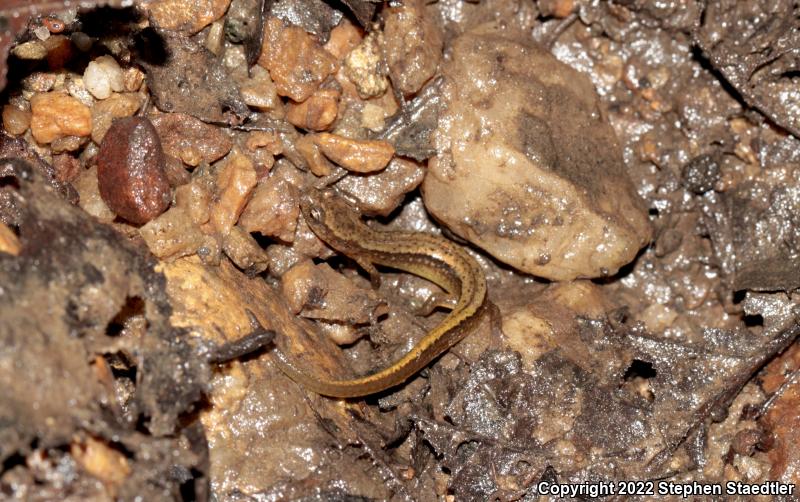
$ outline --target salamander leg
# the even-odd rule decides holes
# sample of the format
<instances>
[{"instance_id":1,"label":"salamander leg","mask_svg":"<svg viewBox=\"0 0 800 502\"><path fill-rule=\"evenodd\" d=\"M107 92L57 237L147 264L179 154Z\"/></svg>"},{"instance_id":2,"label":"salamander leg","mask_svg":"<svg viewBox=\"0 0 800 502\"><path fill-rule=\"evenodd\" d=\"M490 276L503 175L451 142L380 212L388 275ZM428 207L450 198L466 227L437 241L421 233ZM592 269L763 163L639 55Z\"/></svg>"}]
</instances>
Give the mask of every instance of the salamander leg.
<instances>
[{"instance_id":1,"label":"salamander leg","mask_svg":"<svg viewBox=\"0 0 800 502\"><path fill-rule=\"evenodd\" d=\"M373 289L377 289L380 287L381 281L379 273L377 269L370 261L362 259L355 259L356 263L364 270L368 273L370 277L370 281Z\"/></svg>"},{"instance_id":2,"label":"salamander leg","mask_svg":"<svg viewBox=\"0 0 800 502\"><path fill-rule=\"evenodd\" d=\"M487 306L489 310L489 317L490 325L492 332L495 336L500 335L504 335L502 327L502 315L498 307L492 301L487 299Z\"/></svg>"},{"instance_id":3,"label":"salamander leg","mask_svg":"<svg viewBox=\"0 0 800 502\"><path fill-rule=\"evenodd\" d=\"M426 317L433 313L436 308L442 308L450 310L454 309L457 303L457 298L442 292L440 293L432 293L419 308L415 310L415 314L419 316Z\"/></svg>"}]
</instances>

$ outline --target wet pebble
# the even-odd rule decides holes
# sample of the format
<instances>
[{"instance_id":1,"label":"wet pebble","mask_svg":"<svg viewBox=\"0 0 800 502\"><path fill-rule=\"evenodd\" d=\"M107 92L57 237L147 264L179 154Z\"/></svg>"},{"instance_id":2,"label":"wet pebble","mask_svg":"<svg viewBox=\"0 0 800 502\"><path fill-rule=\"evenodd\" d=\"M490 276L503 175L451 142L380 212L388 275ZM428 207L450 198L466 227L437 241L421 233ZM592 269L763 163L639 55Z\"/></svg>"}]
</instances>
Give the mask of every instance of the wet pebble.
<instances>
[{"instance_id":1,"label":"wet pebble","mask_svg":"<svg viewBox=\"0 0 800 502\"><path fill-rule=\"evenodd\" d=\"M104 136L115 119L131 116L138 110L142 103L142 96L136 93L114 93L107 98L95 104L92 108L92 128L91 137L97 144L101 143Z\"/></svg>"},{"instance_id":2,"label":"wet pebble","mask_svg":"<svg viewBox=\"0 0 800 502\"><path fill-rule=\"evenodd\" d=\"M224 252L237 267L251 274L256 274L268 269L268 257L264 251L253 237L240 226L234 226L230 230L224 237L222 241L222 247Z\"/></svg>"},{"instance_id":3,"label":"wet pebble","mask_svg":"<svg viewBox=\"0 0 800 502\"><path fill-rule=\"evenodd\" d=\"M191 217L183 207L174 207L141 227L140 234L152 254L160 258L174 258L197 253L204 243L206 238L197 226L193 224Z\"/></svg>"},{"instance_id":4,"label":"wet pebble","mask_svg":"<svg viewBox=\"0 0 800 502\"><path fill-rule=\"evenodd\" d=\"M333 56L323 49L314 37L297 26L287 25L275 17L269 17L264 23L264 33L262 49L258 64L268 70L276 86L278 94L289 97L296 102L301 102L307 99L327 77L336 71L336 61Z\"/></svg>"},{"instance_id":5,"label":"wet pebble","mask_svg":"<svg viewBox=\"0 0 800 502\"><path fill-rule=\"evenodd\" d=\"M277 116L282 116L283 112L283 104L278 95L277 88L275 84L272 80L268 71L256 65L250 72L250 77L240 84L239 90L243 100L247 105L261 112L271 112Z\"/></svg>"},{"instance_id":6,"label":"wet pebble","mask_svg":"<svg viewBox=\"0 0 800 502\"><path fill-rule=\"evenodd\" d=\"M216 195L210 217L213 228L222 235L227 235L242 213L258 180L253 163L250 158L240 153L234 153L218 172L216 180Z\"/></svg>"},{"instance_id":7,"label":"wet pebble","mask_svg":"<svg viewBox=\"0 0 800 502\"><path fill-rule=\"evenodd\" d=\"M419 0L414 0L386 9L384 49L386 60L393 83L403 95L411 95L417 92L435 73L442 55L443 40L441 30L432 17L425 15L425 3Z\"/></svg>"},{"instance_id":8,"label":"wet pebble","mask_svg":"<svg viewBox=\"0 0 800 502\"><path fill-rule=\"evenodd\" d=\"M196 33L222 16L230 4L230 0L152 0L147 2L142 2L140 6L148 12L152 23L161 29L189 33Z\"/></svg>"},{"instance_id":9,"label":"wet pebble","mask_svg":"<svg viewBox=\"0 0 800 502\"><path fill-rule=\"evenodd\" d=\"M587 77L566 66L541 47L531 43L524 33L505 29L499 24L486 24L462 35L452 42L452 56L443 66L442 108L435 137L438 154L430 160L422 189L426 209L450 230L487 251L491 255L521 271L554 280L609 276L634 258L641 247L650 241L651 231L644 206L626 172L618 142L609 124L603 120L595 91Z\"/></svg>"},{"instance_id":10,"label":"wet pebble","mask_svg":"<svg viewBox=\"0 0 800 502\"><path fill-rule=\"evenodd\" d=\"M370 173L384 169L392 158L394 154L394 147L386 141L380 140L360 140L329 133L321 133L314 136L313 141L326 157L349 171L361 173Z\"/></svg>"},{"instance_id":11,"label":"wet pebble","mask_svg":"<svg viewBox=\"0 0 800 502\"><path fill-rule=\"evenodd\" d=\"M101 196L108 206L119 216L133 223L140 224L146 223L166 210L171 200L170 184L164 171L165 160L158 134L148 119L139 117L131 117L118 120L112 124L101 143L98 155L98 184Z\"/></svg>"},{"instance_id":12,"label":"wet pebble","mask_svg":"<svg viewBox=\"0 0 800 502\"><path fill-rule=\"evenodd\" d=\"M87 90L97 99L105 99L111 96L112 92L120 92L124 90L124 77L123 72L116 60L110 56L106 55L99 57L88 64L83 76L83 80Z\"/></svg>"},{"instance_id":13,"label":"wet pebble","mask_svg":"<svg viewBox=\"0 0 800 502\"><path fill-rule=\"evenodd\" d=\"M233 145L230 139L220 128L207 124L192 116L179 113L171 113L157 116L153 120L153 125L162 141L165 153L181 160L188 165L196 166L203 162L214 162L228 153Z\"/></svg>"},{"instance_id":14,"label":"wet pebble","mask_svg":"<svg viewBox=\"0 0 800 502\"><path fill-rule=\"evenodd\" d=\"M261 181L255 189L239 220L239 225L249 232L258 232L266 236L274 237L283 242L291 242L294 238L299 211L297 190L289 183L278 176L269 176Z\"/></svg>"},{"instance_id":15,"label":"wet pebble","mask_svg":"<svg viewBox=\"0 0 800 502\"><path fill-rule=\"evenodd\" d=\"M364 214L387 216L401 204L406 194L416 188L422 181L426 172L423 166L411 160L400 158L394 158L383 171L363 175L347 176L337 183L337 189L353 200L357 201L360 209Z\"/></svg>"},{"instance_id":16,"label":"wet pebble","mask_svg":"<svg viewBox=\"0 0 800 502\"><path fill-rule=\"evenodd\" d=\"M92 129L91 110L76 99L66 94L58 92L49 92L35 95L30 100L32 113L30 125L34 139L41 144L47 144L66 136L88 136Z\"/></svg>"},{"instance_id":17,"label":"wet pebble","mask_svg":"<svg viewBox=\"0 0 800 502\"><path fill-rule=\"evenodd\" d=\"M9 104L3 107L2 112L3 128L9 133L13 135L19 135L25 132L30 125L31 117L31 112Z\"/></svg>"},{"instance_id":18,"label":"wet pebble","mask_svg":"<svg viewBox=\"0 0 800 502\"><path fill-rule=\"evenodd\" d=\"M344 61L344 71L348 78L356 87L360 96L364 99L380 96L385 93L389 86L389 81L387 77L381 49L381 41L382 35L378 32L372 32L354 49L347 55Z\"/></svg>"},{"instance_id":19,"label":"wet pebble","mask_svg":"<svg viewBox=\"0 0 800 502\"><path fill-rule=\"evenodd\" d=\"M320 89L305 101L301 103L290 102L287 110L286 119L295 126L306 130L321 131L328 129L337 117L338 109L338 102L340 95L339 91L335 89Z\"/></svg>"},{"instance_id":20,"label":"wet pebble","mask_svg":"<svg viewBox=\"0 0 800 502\"><path fill-rule=\"evenodd\" d=\"M93 165L88 169L79 172L75 179L71 181L71 184L77 192L79 197L79 207L98 220L102 222L109 223L114 220L115 215L109 208L99 193L97 170L97 166Z\"/></svg>"},{"instance_id":21,"label":"wet pebble","mask_svg":"<svg viewBox=\"0 0 800 502\"><path fill-rule=\"evenodd\" d=\"M34 40L17 45L10 51L13 55L20 59L34 60L43 59L47 54L47 48L38 40Z\"/></svg>"}]
</instances>

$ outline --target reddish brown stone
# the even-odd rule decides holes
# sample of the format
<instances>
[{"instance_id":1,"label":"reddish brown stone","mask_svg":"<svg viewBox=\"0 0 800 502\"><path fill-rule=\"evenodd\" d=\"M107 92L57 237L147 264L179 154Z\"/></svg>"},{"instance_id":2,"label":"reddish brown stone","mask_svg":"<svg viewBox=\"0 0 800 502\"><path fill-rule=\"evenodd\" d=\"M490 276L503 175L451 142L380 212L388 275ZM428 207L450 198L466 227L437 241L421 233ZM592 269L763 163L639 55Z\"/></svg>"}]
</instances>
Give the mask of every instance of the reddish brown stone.
<instances>
[{"instance_id":1,"label":"reddish brown stone","mask_svg":"<svg viewBox=\"0 0 800 502\"><path fill-rule=\"evenodd\" d=\"M171 199L170 185L164 170L165 160L158 134L148 119L140 117L131 117L115 121L104 137L98 155L98 183L101 196L111 210L121 217L133 223L140 224L146 223L160 214L169 206Z\"/></svg>"},{"instance_id":2,"label":"reddish brown stone","mask_svg":"<svg viewBox=\"0 0 800 502\"><path fill-rule=\"evenodd\" d=\"M53 35L43 42L43 44L47 49L48 52L46 57L50 70L56 70L62 68L73 56L72 44L69 38L63 35Z\"/></svg>"}]
</instances>

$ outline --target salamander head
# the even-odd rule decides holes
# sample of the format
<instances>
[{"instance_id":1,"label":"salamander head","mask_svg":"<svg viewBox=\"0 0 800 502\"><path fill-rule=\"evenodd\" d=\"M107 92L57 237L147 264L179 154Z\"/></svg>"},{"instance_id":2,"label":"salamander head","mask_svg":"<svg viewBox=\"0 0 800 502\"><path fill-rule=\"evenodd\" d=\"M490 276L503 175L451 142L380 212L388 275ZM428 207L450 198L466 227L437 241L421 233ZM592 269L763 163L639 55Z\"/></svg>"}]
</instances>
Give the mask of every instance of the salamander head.
<instances>
[{"instance_id":1,"label":"salamander head","mask_svg":"<svg viewBox=\"0 0 800 502\"><path fill-rule=\"evenodd\" d=\"M356 238L363 231L364 225L358 211L341 197L336 195L333 190L318 190L310 189L301 196L300 207L303 215L309 226L316 235L334 247L338 247L334 240L341 240L350 241Z\"/></svg>"}]
</instances>

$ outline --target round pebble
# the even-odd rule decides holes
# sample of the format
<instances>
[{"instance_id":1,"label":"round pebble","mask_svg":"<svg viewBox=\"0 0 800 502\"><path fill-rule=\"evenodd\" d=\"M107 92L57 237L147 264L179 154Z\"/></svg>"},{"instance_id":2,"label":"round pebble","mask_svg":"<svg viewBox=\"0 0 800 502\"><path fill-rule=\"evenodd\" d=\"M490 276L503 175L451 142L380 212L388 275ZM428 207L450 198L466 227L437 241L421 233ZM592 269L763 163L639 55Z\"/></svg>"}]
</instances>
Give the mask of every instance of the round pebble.
<instances>
[{"instance_id":1,"label":"round pebble","mask_svg":"<svg viewBox=\"0 0 800 502\"><path fill-rule=\"evenodd\" d=\"M121 92L124 88L124 77L123 72L119 65L112 56L102 56L91 62L87 66L83 76L84 85L89 92L97 99L105 99L109 97L112 92Z\"/></svg>"},{"instance_id":2,"label":"round pebble","mask_svg":"<svg viewBox=\"0 0 800 502\"><path fill-rule=\"evenodd\" d=\"M148 119L140 117L130 117L115 121L109 129L101 143L98 155L98 183L100 195L111 210L121 217L135 224L143 224L158 216L167 209L171 201L171 189L164 169L165 159L157 132Z\"/></svg>"}]
</instances>

